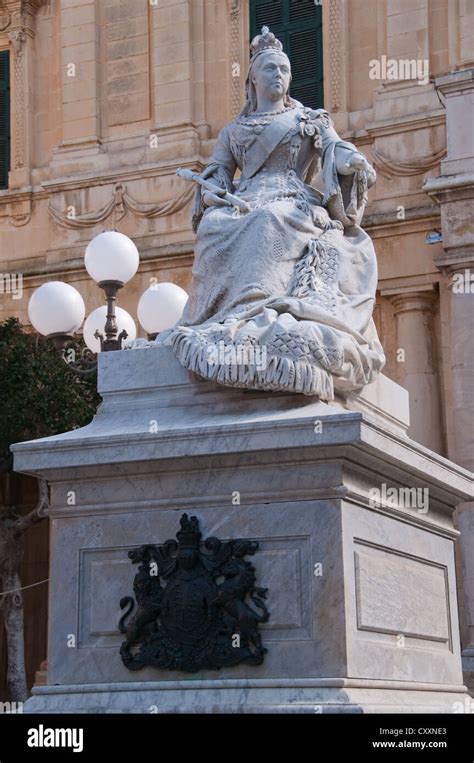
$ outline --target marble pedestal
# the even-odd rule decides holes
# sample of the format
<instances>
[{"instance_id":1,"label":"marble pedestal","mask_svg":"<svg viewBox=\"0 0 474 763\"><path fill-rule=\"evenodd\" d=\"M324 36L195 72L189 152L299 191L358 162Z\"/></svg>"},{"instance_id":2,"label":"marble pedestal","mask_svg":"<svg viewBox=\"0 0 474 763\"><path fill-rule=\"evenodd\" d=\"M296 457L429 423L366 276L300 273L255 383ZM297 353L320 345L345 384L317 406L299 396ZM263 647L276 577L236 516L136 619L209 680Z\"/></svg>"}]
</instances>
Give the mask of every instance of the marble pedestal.
<instances>
[{"instance_id":1,"label":"marble pedestal","mask_svg":"<svg viewBox=\"0 0 474 763\"><path fill-rule=\"evenodd\" d=\"M232 390L196 378L180 367L168 348L151 348L100 355L99 387L104 402L90 426L58 436L15 445L15 470L49 479L51 486L51 550L48 670L46 685L34 687L26 712L460 712L469 700L462 682L454 563L452 514L457 504L470 499L470 473L407 438L407 393L383 376L357 399L329 404L302 396ZM257 584L268 588L269 622L260 628L268 651L263 664L190 674L147 668L132 673L123 666L118 651L123 638L117 628L120 597L131 594L135 569L126 555L130 548L174 538L183 509L198 516L204 537L258 539L261 548L253 560L258 572ZM388 499L387 488L415 488L429 491L429 505L412 506L399 491L397 500ZM374 500L374 487L382 490L380 503Z\"/></svg>"}]
</instances>

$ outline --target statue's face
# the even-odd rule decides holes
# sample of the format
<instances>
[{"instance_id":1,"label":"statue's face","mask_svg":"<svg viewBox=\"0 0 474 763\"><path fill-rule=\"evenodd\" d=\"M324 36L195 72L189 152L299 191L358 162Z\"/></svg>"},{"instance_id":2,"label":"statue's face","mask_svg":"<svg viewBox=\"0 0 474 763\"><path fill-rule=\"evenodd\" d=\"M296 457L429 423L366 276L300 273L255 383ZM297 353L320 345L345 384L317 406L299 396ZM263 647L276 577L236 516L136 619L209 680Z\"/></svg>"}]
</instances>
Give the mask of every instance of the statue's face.
<instances>
[{"instance_id":1,"label":"statue's face","mask_svg":"<svg viewBox=\"0 0 474 763\"><path fill-rule=\"evenodd\" d=\"M260 59L256 61L256 65L252 77L253 82L258 96L263 96L268 99L276 101L284 97L288 90L291 78L291 70L288 58L284 55L275 51L275 53L263 54Z\"/></svg>"}]
</instances>

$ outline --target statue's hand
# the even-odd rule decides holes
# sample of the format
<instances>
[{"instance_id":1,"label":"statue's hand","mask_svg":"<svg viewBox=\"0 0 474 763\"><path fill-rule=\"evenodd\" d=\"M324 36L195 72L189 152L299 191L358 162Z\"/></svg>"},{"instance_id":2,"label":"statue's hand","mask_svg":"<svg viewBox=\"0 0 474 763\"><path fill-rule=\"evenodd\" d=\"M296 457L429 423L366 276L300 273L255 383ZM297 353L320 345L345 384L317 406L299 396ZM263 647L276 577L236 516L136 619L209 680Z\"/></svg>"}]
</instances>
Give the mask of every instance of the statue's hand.
<instances>
[{"instance_id":1,"label":"statue's hand","mask_svg":"<svg viewBox=\"0 0 474 763\"><path fill-rule=\"evenodd\" d=\"M327 211L323 206L317 206L312 209L312 217L314 225L324 231L330 222L330 218Z\"/></svg>"},{"instance_id":2,"label":"statue's hand","mask_svg":"<svg viewBox=\"0 0 474 763\"><path fill-rule=\"evenodd\" d=\"M348 163L349 171L361 171L365 172L369 187L375 182L376 178L376 173L374 169L366 159L363 155L356 153L351 158Z\"/></svg>"},{"instance_id":3,"label":"statue's hand","mask_svg":"<svg viewBox=\"0 0 474 763\"><path fill-rule=\"evenodd\" d=\"M361 171L372 172L372 168L364 156L357 152L353 152L348 158L345 163L345 167L350 171Z\"/></svg>"},{"instance_id":4,"label":"statue's hand","mask_svg":"<svg viewBox=\"0 0 474 763\"><path fill-rule=\"evenodd\" d=\"M202 200L205 206L232 206L231 202L223 197L226 193L226 189L222 189L222 190L215 193L208 191L204 191L202 195Z\"/></svg>"},{"instance_id":5,"label":"statue's hand","mask_svg":"<svg viewBox=\"0 0 474 763\"><path fill-rule=\"evenodd\" d=\"M356 151L351 151L348 147L338 146L336 149L336 165L338 173L342 175L350 175L357 171L365 171L369 178L373 175L375 180L375 172L363 154Z\"/></svg>"},{"instance_id":6,"label":"statue's hand","mask_svg":"<svg viewBox=\"0 0 474 763\"><path fill-rule=\"evenodd\" d=\"M223 188L212 192L201 186L201 200L206 207L211 206L228 206L232 204L229 201L222 198L226 194L226 189ZM205 167L200 174L201 178L205 180L210 179L211 183L217 168L212 163Z\"/></svg>"}]
</instances>

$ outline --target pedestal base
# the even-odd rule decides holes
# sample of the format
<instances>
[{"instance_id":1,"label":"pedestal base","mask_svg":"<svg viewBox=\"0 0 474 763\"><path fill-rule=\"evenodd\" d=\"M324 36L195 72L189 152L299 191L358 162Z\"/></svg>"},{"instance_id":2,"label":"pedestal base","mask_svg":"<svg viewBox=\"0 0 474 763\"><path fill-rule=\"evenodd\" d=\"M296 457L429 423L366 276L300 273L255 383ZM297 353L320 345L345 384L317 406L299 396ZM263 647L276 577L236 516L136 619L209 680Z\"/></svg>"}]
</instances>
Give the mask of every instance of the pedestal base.
<instances>
[{"instance_id":1,"label":"pedestal base","mask_svg":"<svg viewBox=\"0 0 474 763\"><path fill-rule=\"evenodd\" d=\"M469 697L457 687L412 684L408 690L404 682L358 681L324 679L317 681L300 680L287 681L287 686L280 681L256 681L234 680L147 682L37 687L33 696L24 706L24 713L211 713L306 713L310 714L347 713L465 713Z\"/></svg>"},{"instance_id":2,"label":"pedestal base","mask_svg":"<svg viewBox=\"0 0 474 763\"><path fill-rule=\"evenodd\" d=\"M299 396L224 389L191 377L164 347L100 355L99 388L104 401L94 421L82 430L15 446L15 469L46 477L51 483L51 576L47 684L35 688L25 712L345 712L462 712L467 694L462 682L454 563L452 513L457 502L469 499L472 487L469 473L407 438L407 396L398 386L382 377L358 398L329 404ZM132 672L120 660L119 599L132 594L135 571L127 551L145 544L161 544L176 534L182 512L197 516L204 538L258 540L259 550L251 560L256 569L256 586L268 589L269 620L259 626L266 652L262 665L245 664L191 674L148 667Z\"/></svg>"}]
</instances>

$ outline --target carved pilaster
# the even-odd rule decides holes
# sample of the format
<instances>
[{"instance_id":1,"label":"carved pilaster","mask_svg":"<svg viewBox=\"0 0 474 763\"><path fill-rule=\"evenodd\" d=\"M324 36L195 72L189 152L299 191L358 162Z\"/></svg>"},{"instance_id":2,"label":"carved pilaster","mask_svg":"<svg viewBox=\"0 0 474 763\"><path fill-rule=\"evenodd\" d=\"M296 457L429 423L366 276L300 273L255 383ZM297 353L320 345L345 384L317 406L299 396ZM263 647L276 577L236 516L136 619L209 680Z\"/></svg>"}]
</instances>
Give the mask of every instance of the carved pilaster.
<instances>
[{"instance_id":1,"label":"carved pilaster","mask_svg":"<svg viewBox=\"0 0 474 763\"><path fill-rule=\"evenodd\" d=\"M13 138L12 167L15 170L25 167L25 155L26 151L25 138L25 89L26 85L25 76L25 63L24 50L27 37L24 29L16 29L9 32L8 36L11 46L13 57L12 67L13 75L13 96L12 112L14 117L13 122Z\"/></svg>"},{"instance_id":2,"label":"carved pilaster","mask_svg":"<svg viewBox=\"0 0 474 763\"><path fill-rule=\"evenodd\" d=\"M446 258L446 264L438 265L449 277L447 313L449 366L451 385L448 391L449 419L448 455L451 460L472 471L474 467L474 436L472 423L474 419L474 399L473 395L474 359L473 310L472 303L474 291L474 247L465 246L458 252L452 250ZM460 616L464 680L470 692L474 693L474 501L458 505L454 521L461 534L456 546L456 553L458 565L458 593L460 604Z\"/></svg>"},{"instance_id":3,"label":"carved pilaster","mask_svg":"<svg viewBox=\"0 0 474 763\"><path fill-rule=\"evenodd\" d=\"M342 115L347 111L347 52L348 48L347 39L347 5L346 0L327 0L323 6L323 40L324 50L327 52L325 56L324 72L325 106L333 115L341 111L341 117L335 120L338 131L344 131L346 127L346 121Z\"/></svg>"},{"instance_id":4,"label":"carved pilaster","mask_svg":"<svg viewBox=\"0 0 474 763\"><path fill-rule=\"evenodd\" d=\"M241 110L243 101L242 96L242 74L241 51L241 0L230 0L230 23L229 27L230 45L230 55L232 71L231 86L231 104L232 118L235 118Z\"/></svg>"},{"instance_id":5,"label":"carved pilaster","mask_svg":"<svg viewBox=\"0 0 474 763\"><path fill-rule=\"evenodd\" d=\"M331 99L330 105L333 112L338 111L342 108L343 102L343 90L344 86L343 77L343 69L342 64L344 52L342 47L341 10L341 0L330 0L329 7L329 19L330 53L331 91L330 89Z\"/></svg>"},{"instance_id":6,"label":"carved pilaster","mask_svg":"<svg viewBox=\"0 0 474 763\"><path fill-rule=\"evenodd\" d=\"M444 449L439 381L437 371L437 355L434 329L434 315L437 309L438 297L432 286L422 286L405 289L398 293L388 290L382 290L382 294L390 298L394 307L394 314L397 326L397 349L404 352L400 358L401 384L410 392L410 428L408 433L413 439L438 453L443 454Z\"/></svg>"},{"instance_id":7,"label":"carved pilaster","mask_svg":"<svg viewBox=\"0 0 474 763\"><path fill-rule=\"evenodd\" d=\"M48 0L4 0L0 5L0 30L6 31L6 38L10 44L11 60L11 103L12 145L11 168L9 179L9 189L28 187L30 180L32 119L29 91L33 68L33 47L35 16L39 9L48 4ZM19 211L20 225L29 218L29 209L28 205Z\"/></svg>"}]
</instances>

